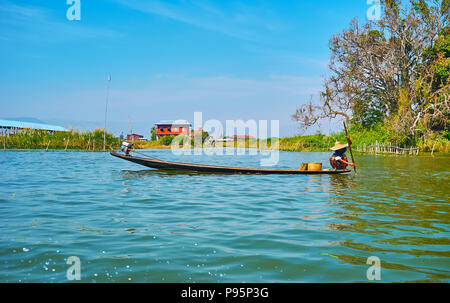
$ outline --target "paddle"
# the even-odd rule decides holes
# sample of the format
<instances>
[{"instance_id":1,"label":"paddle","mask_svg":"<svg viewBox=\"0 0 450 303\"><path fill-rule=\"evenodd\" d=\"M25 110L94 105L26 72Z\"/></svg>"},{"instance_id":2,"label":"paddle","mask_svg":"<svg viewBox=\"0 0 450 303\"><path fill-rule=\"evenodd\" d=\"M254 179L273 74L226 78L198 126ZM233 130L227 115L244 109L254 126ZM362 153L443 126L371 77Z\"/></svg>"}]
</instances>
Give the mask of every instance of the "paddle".
<instances>
[{"instance_id":1,"label":"paddle","mask_svg":"<svg viewBox=\"0 0 450 303\"><path fill-rule=\"evenodd\" d=\"M355 164L350 142L348 133L347 128L345 122L343 122L347 138L347 142L348 142L349 149L351 156L353 164ZM356 174L357 176L356 165L354 165L355 176Z\"/></svg>"}]
</instances>

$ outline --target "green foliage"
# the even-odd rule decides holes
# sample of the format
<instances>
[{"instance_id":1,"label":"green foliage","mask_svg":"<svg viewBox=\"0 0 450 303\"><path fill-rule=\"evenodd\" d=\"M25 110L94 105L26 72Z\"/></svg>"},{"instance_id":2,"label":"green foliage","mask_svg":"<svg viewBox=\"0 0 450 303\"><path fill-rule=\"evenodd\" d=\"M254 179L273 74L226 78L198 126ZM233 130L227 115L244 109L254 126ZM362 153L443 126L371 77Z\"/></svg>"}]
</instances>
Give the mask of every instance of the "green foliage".
<instances>
[{"instance_id":1,"label":"green foliage","mask_svg":"<svg viewBox=\"0 0 450 303\"><path fill-rule=\"evenodd\" d=\"M356 147L370 146L377 143L380 145L395 145L401 147L418 146L422 152L431 152L434 146L434 152L450 152L450 132L443 132L440 134L435 134L428 138L414 139L407 135L402 135L388 124L384 123L378 123L369 127L359 124L353 124L349 132L352 141L352 145L356 150ZM346 135L344 131L328 136L321 134L306 136L285 137L280 139L280 150L295 151L329 151L336 141L343 143L347 143Z\"/></svg>"},{"instance_id":2,"label":"green foliage","mask_svg":"<svg viewBox=\"0 0 450 303\"><path fill-rule=\"evenodd\" d=\"M436 39L435 44L431 47L427 48L424 52L424 59L425 63L429 66L430 70L435 73L436 77L433 84L435 90L443 86L449 82L450 69L450 27L446 26L442 31L441 35Z\"/></svg>"},{"instance_id":3,"label":"green foliage","mask_svg":"<svg viewBox=\"0 0 450 303\"><path fill-rule=\"evenodd\" d=\"M209 133L206 131L202 130L201 132L202 142L203 144L209 137ZM192 146L194 146L195 137L199 134L199 131L197 131L191 130L191 134Z\"/></svg>"},{"instance_id":4,"label":"green foliage","mask_svg":"<svg viewBox=\"0 0 450 303\"><path fill-rule=\"evenodd\" d=\"M419 1L414 1L413 4L414 8L416 12L422 14L423 16L428 17L430 13L430 10L425 0L417 0Z\"/></svg>"},{"instance_id":5,"label":"green foliage","mask_svg":"<svg viewBox=\"0 0 450 303\"><path fill-rule=\"evenodd\" d=\"M449 11L450 7L450 0L442 0L441 3L441 13L442 15L447 17L448 18Z\"/></svg>"},{"instance_id":6,"label":"green foliage","mask_svg":"<svg viewBox=\"0 0 450 303\"><path fill-rule=\"evenodd\" d=\"M156 127L154 126L151 131L151 141L156 141Z\"/></svg>"},{"instance_id":7,"label":"green foliage","mask_svg":"<svg viewBox=\"0 0 450 303\"><path fill-rule=\"evenodd\" d=\"M167 146L169 146L172 142L175 137L176 136L170 135L166 136L164 136L159 140L160 144Z\"/></svg>"},{"instance_id":8,"label":"green foliage","mask_svg":"<svg viewBox=\"0 0 450 303\"><path fill-rule=\"evenodd\" d=\"M397 0L384 0L385 4L385 12L388 13L392 13L396 15L400 14L399 13L400 8L401 4L401 1Z\"/></svg>"},{"instance_id":9,"label":"green foliage","mask_svg":"<svg viewBox=\"0 0 450 303\"><path fill-rule=\"evenodd\" d=\"M280 150L299 151L320 151L327 150L333 145L336 140L337 136L333 137L328 136L321 134L314 134L316 135L301 136L287 137L279 139L279 144ZM344 135L343 137L345 141L346 140Z\"/></svg>"},{"instance_id":10,"label":"green foliage","mask_svg":"<svg viewBox=\"0 0 450 303\"><path fill-rule=\"evenodd\" d=\"M202 130L202 142L206 142L204 141L209 138L209 133L206 131Z\"/></svg>"},{"instance_id":11,"label":"green foliage","mask_svg":"<svg viewBox=\"0 0 450 303\"><path fill-rule=\"evenodd\" d=\"M450 151L450 139L449 132L442 132L444 133L436 134L436 133L431 136L427 138L424 138L418 141L417 144L421 151L426 152L440 152L449 153Z\"/></svg>"},{"instance_id":12,"label":"green foliage","mask_svg":"<svg viewBox=\"0 0 450 303\"><path fill-rule=\"evenodd\" d=\"M445 131L447 132L443 132L442 137L445 139L450 140L450 131Z\"/></svg>"},{"instance_id":13,"label":"green foliage","mask_svg":"<svg viewBox=\"0 0 450 303\"><path fill-rule=\"evenodd\" d=\"M393 144L401 146L406 146L408 140L408 136L402 136L397 132L391 128L388 124L382 123L378 123L369 127L359 124L354 124L349 131L352 141L355 146L372 145L376 143L383 145ZM345 133L341 132L343 133L337 134L338 138L345 140Z\"/></svg>"},{"instance_id":14,"label":"green foliage","mask_svg":"<svg viewBox=\"0 0 450 303\"><path fill-rule=\"evenodd\" d=\"M385 114L381 106L372 102L368 100L355 99L354 103L353 112L353 122L364 126L369 127L378 123L382 122L385 116Z\"/></svg>"},{"instance_id":15,"label":"green foliage","mask_svg":"<svg viewBox=\"0 0 450 303\"><path fill-rule=\"evenodd\" d=\"M73 150L103 150L103 129L97 129L92 132L81 132L73 130L66 132L51 132L40 130L27 129L29 130L24 130L5 138L6 148L25 149L47 149L47 145L49 149L65 149L65 148ZM120 145L119 139L109 132L106 132L106 149L114 148L118 148Z\"/></svg>"}]
</instances>

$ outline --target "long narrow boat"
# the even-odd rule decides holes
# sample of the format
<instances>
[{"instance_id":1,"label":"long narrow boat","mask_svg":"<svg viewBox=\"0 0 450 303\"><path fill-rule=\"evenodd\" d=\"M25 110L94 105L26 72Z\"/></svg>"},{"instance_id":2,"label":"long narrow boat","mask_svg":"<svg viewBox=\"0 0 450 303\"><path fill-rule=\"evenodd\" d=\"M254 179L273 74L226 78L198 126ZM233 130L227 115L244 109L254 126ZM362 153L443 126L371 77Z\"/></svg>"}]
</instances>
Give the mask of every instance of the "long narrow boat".
<instances>
[{"instance_id":1,"label":"long narrow boat","mask_svg":"<svg viewBox=\"0 0 450 303\"><path fill-rule=\"evenodd\" d=\"M266 174L264 175L273 174L341 174L350 172L349 170L339 171L322 170L316 171L289 170L273 169L245 168L207 165L186 163L166 161L145 158L127 155L115 152L111 152L111 155L122 159L148 167L156 169L167 170L192 171L200 172L219 173L244 174Z\"/></svg>"}]
</instances>

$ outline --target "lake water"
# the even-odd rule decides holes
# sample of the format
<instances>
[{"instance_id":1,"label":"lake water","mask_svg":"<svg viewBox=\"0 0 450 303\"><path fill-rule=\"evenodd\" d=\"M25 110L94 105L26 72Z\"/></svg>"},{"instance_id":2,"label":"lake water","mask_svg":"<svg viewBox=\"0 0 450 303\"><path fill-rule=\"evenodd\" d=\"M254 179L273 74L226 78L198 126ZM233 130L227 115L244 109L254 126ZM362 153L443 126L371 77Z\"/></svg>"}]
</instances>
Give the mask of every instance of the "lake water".
<instances>
[{"instance_id":1,"label":"lake water","mask_svg":"<svg viewBox=\"0 0 450 303\"><path fill-rule=\"evenodd\" d=\"M450 211L449 200L450 158L360 155L356 157L359 174L314 176L298 175L222 175L166 172L156 171L113 157L106 153L22 151L0 152L0 282L67 282L67 257L76 256L81 260L81 282L367 282L368 257L375 256L381 260L381 282L431 281L450 282ZM151 150L148 154L167 160L249 167L259 167L259 156L174 156L169 150ZM281 152L278 168L298 168L301 162L318 161L328 166L329 153L297 153Z\"/></svg>"}]
</instances>

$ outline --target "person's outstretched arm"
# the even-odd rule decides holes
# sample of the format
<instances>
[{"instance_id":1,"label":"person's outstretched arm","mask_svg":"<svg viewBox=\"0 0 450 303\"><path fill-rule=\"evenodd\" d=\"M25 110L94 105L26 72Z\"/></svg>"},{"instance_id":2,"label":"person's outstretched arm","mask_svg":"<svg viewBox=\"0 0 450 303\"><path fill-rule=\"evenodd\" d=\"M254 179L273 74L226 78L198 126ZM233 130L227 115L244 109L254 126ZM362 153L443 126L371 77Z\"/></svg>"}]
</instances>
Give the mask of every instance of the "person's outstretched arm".
<instances>
[{"instance_id":1,"label":"person's outstretched arm","mask_svg":"<svg viewBox=\"0 0 450 303\"><path fill-rule=\"evenodd\" d=\"M337 160L340 161L346 165L353 166L356 164L348 162L341 158L342 159Z\"/></svg>"}]
</instances>

